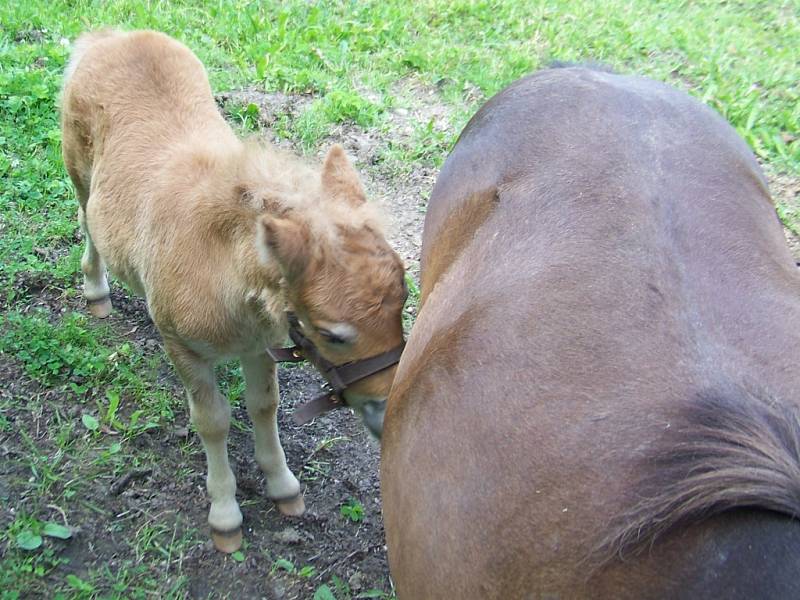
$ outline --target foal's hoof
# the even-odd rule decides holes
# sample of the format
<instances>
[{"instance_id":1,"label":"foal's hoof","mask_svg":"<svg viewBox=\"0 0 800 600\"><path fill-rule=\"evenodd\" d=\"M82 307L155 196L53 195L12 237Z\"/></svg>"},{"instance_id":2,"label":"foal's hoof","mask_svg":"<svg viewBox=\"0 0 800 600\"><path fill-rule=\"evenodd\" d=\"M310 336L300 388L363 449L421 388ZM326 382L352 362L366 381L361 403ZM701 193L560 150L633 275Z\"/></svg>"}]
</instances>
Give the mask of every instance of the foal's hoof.
<instances>
[{"instance_id":1,"label":"foal's hoof","mask_svg":"<svg viewBox=\"0 0 800 600\"><path fill-rule=\"evenodd\" d=\"M296 496L291 498L279 500L274 500L279 510L283 515L291 517L297 517L302 516L305 511L305 506L303 496L301 493Z\"/></svg>"},{"instance_id":2,"label":"foal's hoof","mask_svg":"<svg viewBox=\"0 0 800 600\"><path fill-rule=\"evenodd\" d=\"M218 551L229 554L239 550L242 544L242 529L238 527L238 529L226 532L217 531L213 529L211 531L212 542Z\"/></svg>"},{"instance_id":3,"label":"foal's hoof","mask_svg":"<svg viewBox=\"0 0 800 600\"><path fill-rule=\"evenodd\" d=\"M109 297L105 295L105 297L93 300L87 300L87 306L89 311L94 317L102 319L108 317L112 310L112 305Z\"/></svg>"}]
</instances>

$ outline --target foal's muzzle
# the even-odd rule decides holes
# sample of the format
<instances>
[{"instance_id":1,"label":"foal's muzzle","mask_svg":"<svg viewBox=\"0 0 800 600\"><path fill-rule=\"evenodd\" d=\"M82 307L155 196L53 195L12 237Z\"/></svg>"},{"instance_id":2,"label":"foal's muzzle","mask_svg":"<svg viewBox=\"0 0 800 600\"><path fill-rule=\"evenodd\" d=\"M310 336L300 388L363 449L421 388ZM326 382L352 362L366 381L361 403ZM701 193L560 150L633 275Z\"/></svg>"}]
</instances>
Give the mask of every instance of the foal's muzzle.
<instances>
[{"instance_id":1,"label":"foal's muzzle","mask_svg":"<svg viewBox=\"0 0 800 600\"><path fill-rule=\"evenodd\" d=\"M386 352L368 358L350 362L339 365L335 365L323 357L314 343L302 333L297 316L290 312L286 314L289 324L289 335L295 346L290 348L267 348L267 352L275 362L299 362L307 360L315 366L327 382L322 394L297 408L293 416L295 422L301 425L324 413L348 405L343 394L350 386L397 364L401 357L405 342ZM383 402L369 401L359 408L369 429L379 438L382 427L383 415Z\"/></svg>"},{"instance_id":2,"label":"foal's muzzle","mask_svg":"<svg viewBox=\"0 0 800 600\"><path fill-rule=\"evenodd\" d=\"M379 440L381 439L386 405L386 401L376 401L372 400L363 404L359 410L366 426L373 435Z\"/></svg>"}]
</instances>

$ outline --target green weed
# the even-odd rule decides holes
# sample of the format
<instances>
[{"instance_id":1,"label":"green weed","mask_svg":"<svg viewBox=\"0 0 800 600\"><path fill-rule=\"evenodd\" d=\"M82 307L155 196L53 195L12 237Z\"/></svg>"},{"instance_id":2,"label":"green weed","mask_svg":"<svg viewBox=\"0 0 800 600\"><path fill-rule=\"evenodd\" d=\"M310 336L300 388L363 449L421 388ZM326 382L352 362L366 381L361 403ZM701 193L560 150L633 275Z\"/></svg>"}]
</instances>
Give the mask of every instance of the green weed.
<instances>
[{"instance_id":1,"label":"green weed","mask_svg":"<svg viewBox=\"0 0 800 600\"><path fill-rule=\"evenodd\" d=\"M58 556L57 550L47 539L68 539L72 534L71 530L57 523L44 523L33 517L19 513L6 529L0 532L0 544L5 546L3 559L0 563L0 589L5 593L26 589L31 590L44 588L44 578L59 566L66 563L66 560Z\"/></svg>"},{"instance_id":2,"label":"green weed","mask_svg":"<svg viewBox=\"0 0 800 600\"><path fill-rule=\"evenodd\" d=\"M340 507L340 515L356 523L362 521L364 517L364 509L362 504L357 500L352 498Z\"/></svg>"},{"instance_id":3,"label":"green weed","mask_svg":"<svg viewBox=\"0 0 800 600\"><path fill-rule=\"evenodd\" d=\"M411 273L405 272L405 281L408 292L408 296L403 313L403 324L406 335L410 334L419 306L420 296L420 292L419 287Z\"/></svg>"},{"instance_id":4,"label":"green weed","mask_svg":"<svg viewBox=\"0 0 800 600\"><path fill-rule=\"evenodd\" d=\"M252 102L247 104L231 104L226 107L226 113L230 121L237 125L244 131L253 131L257 129L259 125L258 119L260 111L258 106Z\"/></svg>"}]
</instances>

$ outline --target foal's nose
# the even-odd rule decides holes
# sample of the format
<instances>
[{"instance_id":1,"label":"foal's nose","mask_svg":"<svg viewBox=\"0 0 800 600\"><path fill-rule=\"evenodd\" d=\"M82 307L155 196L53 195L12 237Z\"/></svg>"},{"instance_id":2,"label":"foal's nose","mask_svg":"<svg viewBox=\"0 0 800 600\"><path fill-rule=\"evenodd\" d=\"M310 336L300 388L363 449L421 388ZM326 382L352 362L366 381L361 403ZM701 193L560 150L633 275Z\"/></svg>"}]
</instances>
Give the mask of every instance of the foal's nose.
<instances>
[{"instance_id":1,"label":"foal's nose","mask_svg":"<svg viewBox=\"0 0 800 600\"><path fill-rule=\"evenodd\" d=\"M386 401L373 401L365 402L361 409L363 420L368 430L380 441L381 438L386 405Z\"/></svg>"}]
</instances>

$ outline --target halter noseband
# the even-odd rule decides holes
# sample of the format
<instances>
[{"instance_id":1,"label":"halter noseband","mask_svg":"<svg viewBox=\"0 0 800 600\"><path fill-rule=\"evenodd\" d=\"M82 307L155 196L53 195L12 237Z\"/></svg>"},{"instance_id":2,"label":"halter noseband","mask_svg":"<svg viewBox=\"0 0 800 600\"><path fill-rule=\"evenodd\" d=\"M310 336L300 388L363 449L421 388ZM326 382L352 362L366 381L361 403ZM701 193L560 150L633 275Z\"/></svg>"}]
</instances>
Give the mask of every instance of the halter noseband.
<instances>
[{"instance_id":1,"label":"halter noseband","mask_svg":"<svg viewBox=\"0 0 800 600\"><path fill-rule=\"evenodd\" d=\"M289 324L289 335L295 346L290 348L279 347L275 348L267 348L267 352L274 362L301 362L307 360L313 364L328 383L321 395L302 405L294 412L293 419L299 425L305 424L319 415L334 409L347 406L343 394L348 387L398 363L406 342L386 352L367 358L338 365L333 364L322 356L314 343L302 333L297 316L289 311L287 317Z\"/></svg>"}]
</instances>

